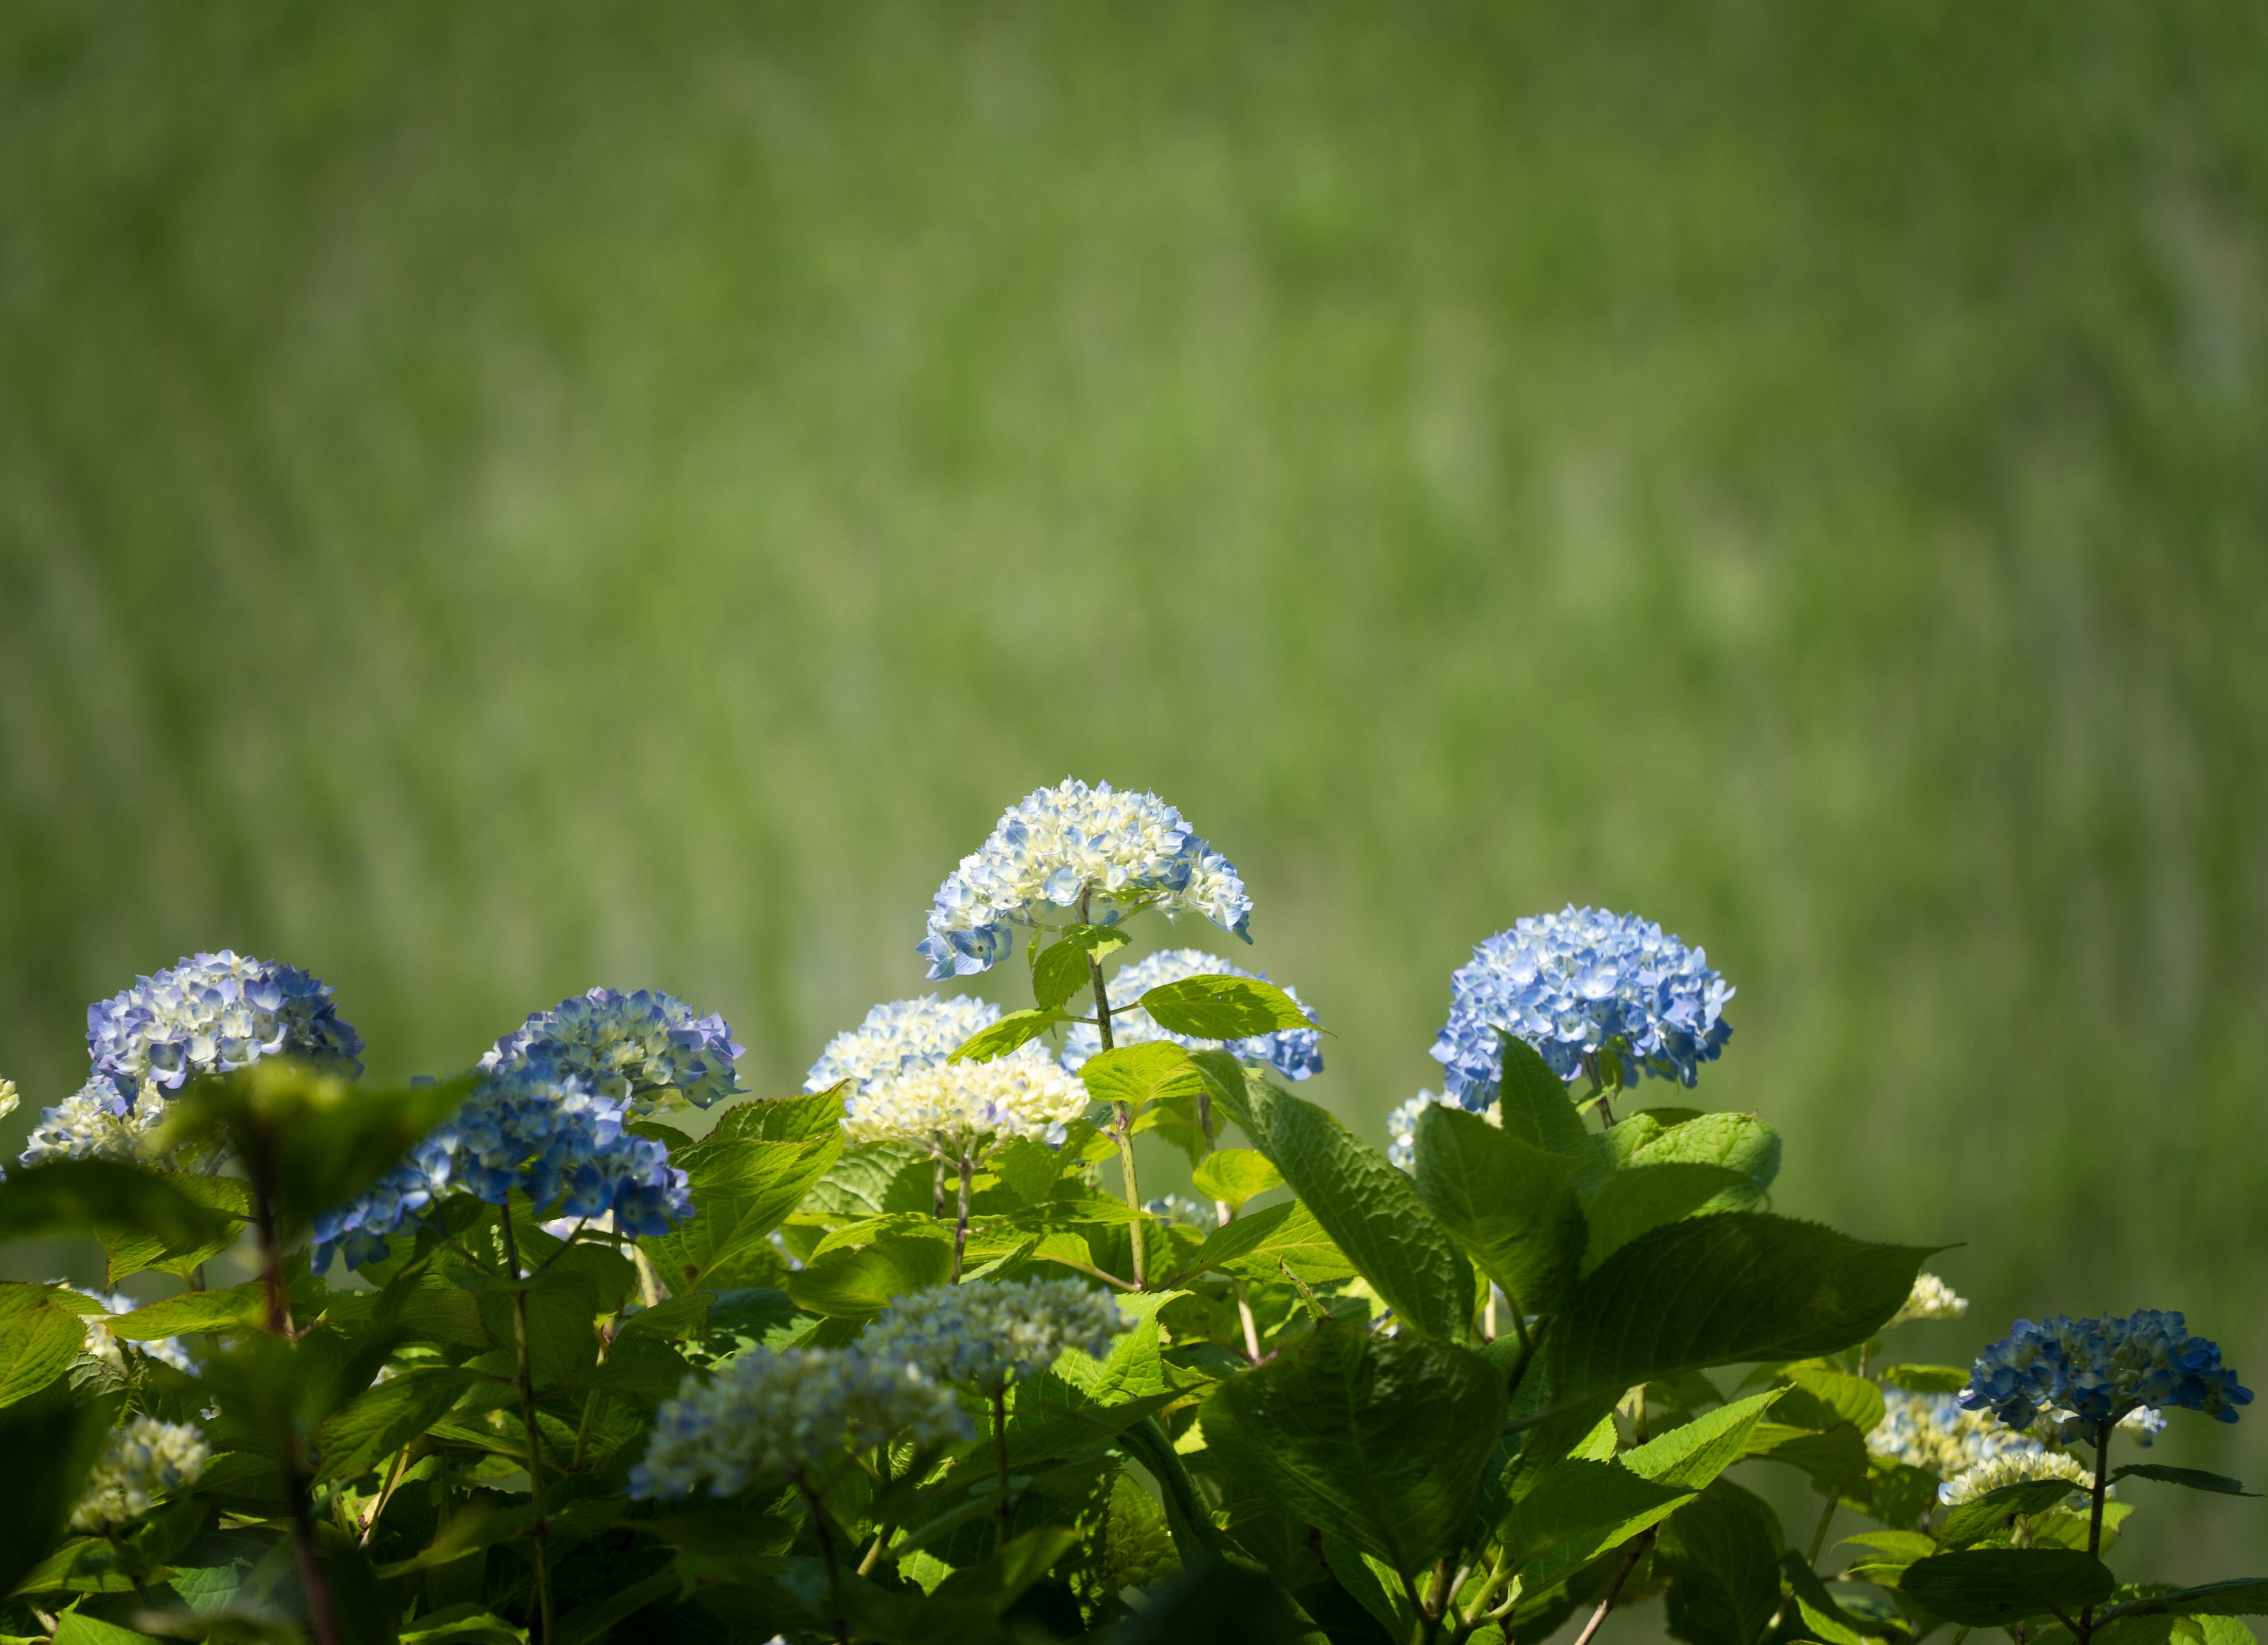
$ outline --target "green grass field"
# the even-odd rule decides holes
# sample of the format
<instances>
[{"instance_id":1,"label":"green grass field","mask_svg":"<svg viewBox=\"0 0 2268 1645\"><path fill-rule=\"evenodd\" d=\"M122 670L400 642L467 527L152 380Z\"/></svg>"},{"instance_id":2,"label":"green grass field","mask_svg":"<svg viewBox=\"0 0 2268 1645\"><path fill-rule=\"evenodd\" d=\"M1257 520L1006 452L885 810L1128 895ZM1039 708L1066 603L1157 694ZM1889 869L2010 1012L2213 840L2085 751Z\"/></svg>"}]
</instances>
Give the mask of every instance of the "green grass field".
<instances>
[{"instance_id":1,"label":"green grass field","mask_svg":"<svg viewBox=\"0 0 2268 1645\"><path fill-rule=\"evenodd\" d=\"M1939 1264L1977 1307L1909 1346L1962 1359L2015 1314L2180 1307L2258 1383L2268 1367L2268 19L2234 5L1204 6L159 6L17 5L0 26L0 1058L35 1107L78 1082L84 1005L192 948L234 945L318 970L371 1042L374 1078L460 1066L527 1011L595 982L666 987L733 1020L758 1088L780 1089L873 1000L918 991L925 900L1007 801L1066 772L1159 789L1243 867L1258 901L1250 963L1295 982L1339 1033L1315 1093L1382 1141L1384 1111L1425 1082L1451 968L1513 916L1575 900L1639 910L1705 948L1738 987L1735 1041L1700 1095L1764 1113L1789 1141L1780 1207L1889 1238L1966 1243ZM2256 1503L2198 1516L2141 1486L2169 1575L2258 1566L2268 1519ZM2232 1432L2181 1418L2161 1455L2268 1476L2262 1412Z\"/></svg>"}]
</instances>

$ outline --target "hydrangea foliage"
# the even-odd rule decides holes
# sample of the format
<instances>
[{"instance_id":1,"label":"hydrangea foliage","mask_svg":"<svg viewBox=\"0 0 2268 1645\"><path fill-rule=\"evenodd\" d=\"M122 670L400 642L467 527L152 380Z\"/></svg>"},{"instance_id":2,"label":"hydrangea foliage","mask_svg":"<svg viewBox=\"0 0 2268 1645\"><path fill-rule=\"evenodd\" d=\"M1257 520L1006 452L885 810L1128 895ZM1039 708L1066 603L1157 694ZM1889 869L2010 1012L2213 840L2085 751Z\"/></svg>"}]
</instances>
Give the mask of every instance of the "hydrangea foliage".
<instances>
[{"instance_id":1,"label":"hydrangea foliage","mask_svg":"<svg viewBox=\"0 0 2268 1645\"><path fill-rule=\"evenodd\" d=\"M857 1027L834 1036L808 1072L803 1088L815 1094L848 1081L860 1093L883 1081L940 1064L968 1038L1000 1020L1000 1007L974 996L942 997L933 994L875 1005Z\"/></svg>"},{"instance_id":2,"label":"hydrangea foliage","mask_svg":"<svg viewBox=\"0 0 2268 1645\"><path fill-rule=\"evenodd\" d=\"M482 1058L482 1067L501 1073L540 1067L550 1080L578 1081L593 1093L644 1112L670 1097L704 1109L740 1091L734 1065L745 1048L734 1041L722 1015L696 1016L686 1003L665 992L644 990L626 993L602 986L531 1015L521 1027L504 1037Z\"/></svg>"},{"instance_id":3,"label":"hydrangea foliage","mask_svg":"<svg viewBox=\"0 0 2268 1645\"><path fill-rule=\"evenodd\" d=\"M1061 785L1035 791L1004 814L988 839L941 884L928 918L928 934L919 945L932 979L989 970L1012 947L1012 926L1033 925L1086 904L1091 923L1108 924L1139 908L1197 914L1248 942L1251 901L1235 868L1157 795L1066 778Z\"/></svg>"},{"instance_id":4,"label":"hydrangea foliage","mask_svg":"<svg viewBox=\"0 0 2268 1645\"><path fill-rule=\"evenodd\" d=\"M1165 1040L1193 1049L1227 1050L1243 1062L1268 1066L1288 1080L1302 1081L1322 1070L1322 1034L1316 1029L1289 1029L1226 1042L1198 1038L1166 1030L1136 1003L1148 990L1197 975L1226 975L1269 980L1264 974L1241 970L1201 949L1179 948L1159 951L1117 970L1106 985L1112 1004L1113 1042L1119 1046ZM1066 1030L1063 1060L1074 1073L1101 1049L1099 1028L1081 1022ZM1312 1008L1300 1002L1310 1021L1320 1023ZM1297 992L1287 985L1278 985L1297 1002Z\"/></svg>"},{"instance_id":5,"label":"hydrangea foliage","mask_svg":"<svg viewBox=\"0 0 2268 1645\"><path fill-rule=\"evenodd\" d=\"M1610 1052L1626 1074L1640 1073L1693 1086L1701 1063L1716 1059L1732 1032L1722 1010L1734 992L1706 963L1705 954L1635 915L1570 906L1559 913L1527 917L1476 946L1472 960L1453 975L1451 1010L1431 1052L1444 1066L1448 1094L1467 1109L1479 1110L1496 1099L1506 1034L1531 1044L1563 1080L1574 1081Z\"/></svg>"}]
</instances>

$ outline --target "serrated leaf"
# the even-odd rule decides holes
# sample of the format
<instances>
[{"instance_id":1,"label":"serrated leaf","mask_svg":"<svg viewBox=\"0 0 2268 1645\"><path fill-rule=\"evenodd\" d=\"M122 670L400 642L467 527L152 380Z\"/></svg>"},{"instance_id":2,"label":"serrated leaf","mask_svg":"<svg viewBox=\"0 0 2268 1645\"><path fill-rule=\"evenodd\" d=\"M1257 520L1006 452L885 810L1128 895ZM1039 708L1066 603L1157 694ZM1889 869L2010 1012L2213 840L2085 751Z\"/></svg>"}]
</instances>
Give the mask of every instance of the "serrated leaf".
<instances>
[{"instance_id":1,"label":"serrated leaf","mask_svg":"<svg viewBox=\"0 0 2268 1645\"><path fill-rule=\"evenodd\" d=\"M2057 1612L2074 1617L2081 1608L2110 1599L2117 1585L2112 1575L2099 1560L2075 1550L2045 1548L1981 1548L1934 1555L1911 1563L1900 1576L1898 1587L1934 1615L1961 1626L1998 1627Z\"/></svg>"},{"instance_id":2,"label":"serrated leaf","mask_svg":"<svg viewBox=\"0 0 2268 1645\"><path fill-rule=\"evenodd\" d=\"M1706 1163L1731 1170L1744 1180L1742 1186L1733 1188L1700 1207L1704 1213L1749 1208L1771 1186L1781 1168L1782 1145L1778 1131L1751 1113L1721 1112L1700 1115L1672 1125L1635 1148L1625 1162L1631 1166L1678 1162Z\"/></svg>"},{"instance_id":3,"label":"serrated leaf","mask_svg":"<svg viewBox=\"0 0 2268 1645\"><path fill-rule=\"evenodd\" d=\"M1300 1005L1276 985L1257 978L1222 975L1203 975L1187 977L1149 989L1138 1003L1163 1029L1197 1038L1226 1042L1288 1029L1305 1029L1314 1026Z\"/></svg>"},{"instance_id":4,"label":"serrated leaf","mask_svg":"<svg viewBox=\"0 0 2268 1645\"><path fill-rule=\"evenodd\" d=\"M711 1292L696 1292L668 1299L622 1318L615 1333L615 1343L642 1339L659 1341L686 1340L703 1336L708 1333L711 1310L718 1297Z\"/></svg>"},{"instance_id":5,"label":"serrated leaf","mask_svg":"<svg viewBox=\"0 0 2268 1645\"><path fill-rule=\"evenodd\" d=\"M0 1406L8 1406L40 1392L55 1381L79 1354L85 1339L85 1327L77 1313L54 1303L45 1286L0 1284Z\"/></svg>"},{"instance_id":6,"label":"serrated leaf","mask_svg":"<svg viewBox=\"0 0 2268 1645\"><path fill-rule=\"evenodd\" d=\"M1099 1052L1082 1066L1079 1073L1090 1095L1099 1102L1126 1104L1138 1112L1153 1103L1195 1095L1204 1088L1204 1081L1186 1049L1172 1042L1152 1041Z\"/></svg>"},{"instance_id":7,"label":"serrated leaf","mask_svg":"<svg viewBox=\"0 0 2268 1645\"><path fill-rule=\"evenodd\" d=\"M1407 1575L1421 1569L1463 1538L1505 1415L1503 1380L1480 1356L1445 1342L1411 1335L1387 1339L1344 1324L1321 1327L1300 1351L1218 1385L1201 1415L1210 1457L1226 1471L1273 1494L1306 1521L1383 1558Z\"/></svg>"},{"instance_id":8,"label":"serrated leaf","mask_svg":"<svg viewBox=\"0 0 2268 1645\"><path fill-rule=\"evenodd\" d=\"M1405 1324L1432 1336L1453 1340L1469 1334L1474 1310L1473 1270L1465 1252L1419 1198L1410 1178L1324 1110L1283 1092L1271 1092L1267 1106L1265 1149L1316 1222Z\"/></svg>"},{"instance_id":9,"label":"serrated leaf","mask_svg":"<svg viewBox=\"0 0 2268 1645\"><path fill-rule=\"evenodd\" d=\"M224 1290L193 1291L164 1299L109 1319L107 1325L113 1335L129 1340L153 1340L194 1333L235 1331L256 1324L265 1317L265 1286L255 1280Z\"/></svg>"},{"instance_id":10,"label":"serrated leaf","mask_svg":"<svg viewBox=\"0 0 2268 1645\"><path fill-rule=\"evenodd\" d=\"M186 1196L231 1220L220 1232L199 1243L183 1247L145 1233L113 1229L97 1229L106 1250L106 1286L113 1288L129 1275L157 1267L187 1278L198 1265L225 1252L234 1241L243 1221L251 1215L249 1184L240 1178L190 1172L158 1172L158 1176Z\"/></svg>"},{"instance_id":11,"label":"serrated leaf","mask_svg":"<svg viewBox=\"0 0 2268 1645\"><path fill-rule=\"evenodd\" d=\"M1092 970L1087 950L1074 942L1061 941L1049 946L1035 957L1032 969L1032 981L1036 1005L1041 1011L1060 1008L1091 982Z\"/></svg>"},{"instance_id":12,"label":"serrated leaf","mask_svg":"<svg viewBox=\"0 0 2268 1645\"><path fill-rule=\"evenodd\" d=\"M1871 1431L1881 1422L1886 1406L1879 1389L1868 1380L1842 1373L1827 1367L1799 1364L1786 1367L1779 1373L1834 1419L1849 1424L1863 1433ZM1784 1402L1780 1414L1785 1417L1787 1402Z\"/></svg>"},{"instance_id":13,"label":"serrated leaf","mask_svg":"<svg viewBox=\"0 0 2268 1645\"><path fill-rule=\"evenodd\" d=\"M1705 1205L1747 1187L1749 1179L1738 1171L1706 1162L1672 1161L1655 1163L1635 1163L1616 1170L1583 1207L1587 1233L1583 1256L1584 1270L1594 1269L1608 1256L1649 1229L1700 1213Z\"/></svg>"},{"instance_id":14,"label":"serrated leaf","mask_svg":"<svg viewBox=\"0 0 2268 1645\"><path fill-rule=\"evenodd\" d=\"M1630 1387L1677 1371L1769 1359L1807 1358L1852 1346L1875 1333L1904 1302L1927 1249L1864 1243L1821 1226L1750 1212L1728 1213L1658 1227L1620 1249L1580 1284L1550 1344L1553 1398L1561 1404Z\"/></svg>"},{"instance_id":15,"label":"serrated leaf","mask_svg":"<svg viewBox=\"0 0 2268 1645\"><path fill-rule=\"evenodd\" d=\"M336 1412L322 1424L318 1480L353 1479L427 1430L453 1406L464 1389L482 1378L476 1373L453 1367L412 1368L370 1387Z\"/></svg>"},{"instance_id":16,"label":"serrated leaf","mask_svg":"<svg viewBox=\"0 0 2268 1645\"><path fill-rule=\"evenodd\" d=\"M1517 1314L1550 1315L1559 1311L1573 1282L1585 1239L1585 1221L1574 1191L1575 1164L1563 1155L1546 1153L1463 1110L1437 1104L1422 1110L1416 1129L1413 1184L1419 1197L1507 1296Z\"/></svg>"},{"instance_id":17,"label":"serrated leaf","mask_svg":"<svg viewBox=\"0 0 2268 1645\"><path fill-rule=\"evenodd\" d=\"M951 1244L939 1240L891 1238L857 1250L839 1251L810 1265L790 1277L787 1292L800 1308L831 1317L865 1320L880 1314L893 1300L945 1282L951 1269Z\"/></svg>"},{"instance_id":18,"label":"serrated leaf","mask_svg":"<svg viewBox=\"0 0 2268 1645\"><path fill-rule=\"evenodd\" d=\"M1253 1149L1224 1148L1214 1151L1199 1162L1192 1173L1193 1187L1204 1197L1226 1204L1233 1213L1240 1211L1250 1199L1283 1184L1284 1178L1267 1156Z\"/></svg>"},{"instance_id":19,"label":"serrated leaf","mask_svg":"<svg viewBox=\"0 0 2268 1645\"><path fill-rule=\"evenodd\" d=\"M1356 1271L1302 1203L1292 1201L1250 1213L1215 1230L1185 1265L1184 1277L1212 1270L1247 1279L1278 1278L1279 1261L1303 1281L1312 1284L1352 1277Z\"/></svg>"},{"instance_id":20,"label":"serrated leaf","mask_svg":"<svg viewBox=\"0 0 2268 1645\"><path fill-rule=\"evenodd\" d=\"M672 1157L671 1164L686 1170L696 1216L666 1236L644 1237L638 1243L666 1285L680 1294L706 1281L730 1282L735 1260L754 1251L837 1161L843 1150L839 1126L800 1138L776 1139L764 1134L767 1124L795 1116L768 1115L761 1103L730 1110L706 1138Z\"/></svg>"},{"instance_id":21,"label":"serrated leaf","mask_svg":"<svg viewBox=\"0 0 2268 1645\"><path fill-rule=\"evenodd\" d=\"M2115 1481L2129 1478L2139 1478L2210 1493L2250 1497L2257 1495L2244 1489L2241 1481L2228 1477L2201 1471L2155 1464L2138 1464L2121 1466L2111 1472L2109 1479Z\"/></svg>"},{"instance_id":22,"label":"serrated leaf","mask_svg":"<svg viewBox=\"0 0 2268 1645\"><path fill-rule=\"evenodd\" d=\"M1515 1036L1503 1036L1503 1055L1499 1090L1500 1119L1506 1133L1545 1152L1558 1154L1575 1162L1578 1187L1587 1191L1602 1182L1612 1165L1611 1150L1603 1146L1603 1140L1587 1129L1562 1081L1533 1048Z\"/></svg>"},{"instance_id":23,"label":"serrated leaf","mask_svg":"<svg viewBox=\"0 0 2268 1645\"><path fill-rule=\"evenodd\" d=\"M1017 1011L1005 1014L999 1021L968 1038L947 1057L948 1064L990 1061L1009 1053L1058 1024L1072 1021L1060 1007Z\"/></svg>"},{"instance_id":24,"label":"serrated leaf","mask_svg":"<svg viewBox=\"0 0 2268 1645\"><path fill-rule=\"evenodd\" d=\"M1952 1509L1936 1532L1940 1551L1949 1553L1962 1549L2007 1526L2012 1519L2040 1514L2062 1505L2070 1495L2083 1489L2071 1481L2058 1479L2022 1482L1989 1492Z\"/></svg>"}]
</instances>

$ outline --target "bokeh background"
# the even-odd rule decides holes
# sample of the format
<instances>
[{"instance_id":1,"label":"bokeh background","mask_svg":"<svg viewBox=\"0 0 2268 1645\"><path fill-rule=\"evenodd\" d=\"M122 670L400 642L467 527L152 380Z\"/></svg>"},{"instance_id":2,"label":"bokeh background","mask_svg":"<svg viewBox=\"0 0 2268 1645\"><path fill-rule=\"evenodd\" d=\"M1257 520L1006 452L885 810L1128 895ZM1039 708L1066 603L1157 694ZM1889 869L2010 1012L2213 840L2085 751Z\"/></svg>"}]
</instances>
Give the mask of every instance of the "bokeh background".
<instances>
[{"instance_id":1,"label":"bokeh background","mask_svg":"<svg viewBox=\"0 0 2268 1645\"><path fill-rule=\"evenodd\" d=\"M84 1006L191 949L232 945L319 970L369 1039L373 1078L459 1066L528 1011L593 983L667 987L735 1023L756 1088L779 1090L872 1001L918 991L925 900L1009 800L1068 773L1159 789L1243 867L1258 899L1251 962L1297 984L1339 1033L1314 1094L1382 1141L1386 1110L1427 1081L1450 969L1515 915L1580 901L1639 910L1705 948L1738 987L1735 1041L1699 1095L1765 1113L1789 1139L1780 1206L1883 1237L1966 1243L1940 1263L1977 1308L1903 1345L1911 1357L1961 1359L2015 1314L2173 1306L2268 1381L2268 13L2231 4L1209 5L287 5L18 4L0 14L0 1063L37 1106L79 1081ZM2139 1539L2184 1577L2259 1565L2268 1515L2145 1486ZM2268 1406L2235 1431L2179 1418L2161 1456L2268 1476Z\"/></svg>"}]
</instances>

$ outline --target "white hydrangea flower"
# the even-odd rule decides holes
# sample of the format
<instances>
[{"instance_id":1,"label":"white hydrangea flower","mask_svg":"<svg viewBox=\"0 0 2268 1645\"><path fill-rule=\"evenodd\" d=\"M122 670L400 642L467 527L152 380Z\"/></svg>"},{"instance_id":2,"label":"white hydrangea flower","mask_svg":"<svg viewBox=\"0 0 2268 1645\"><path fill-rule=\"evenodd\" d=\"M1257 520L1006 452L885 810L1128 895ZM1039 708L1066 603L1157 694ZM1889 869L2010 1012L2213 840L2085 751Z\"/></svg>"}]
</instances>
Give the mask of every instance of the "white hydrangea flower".
<instances>
[{"instance_id":1,"label":"white hydrangea flower","mask_svg":"<svg viewBox=\"0 0 2268 1645\"><path fill-rule=\"evenodd\" d=\"M644 1456L630 1472L629 1494L640 1500L680 1499L705 1486L711 1496L732 1496L752 1479L785 1479L831 1465L846 1451L902 1440L924 1447L967 1436L969 1429L952 1392L906 1363L882 1363L856 1350L758 1348L732 1359L711 1377L688 1376L676 1398L660 1404Z\"/></svg>"},{"instance_id":2,"label":"white hydrangea flower","mask_svg":"<svg viewBox=\"0 0 2268 1645\"><path fill-rule=\"evenodd\" d=\"M1451 1097L1423 1088L1417 1095L1391 1111L1387 1118L1389 1133L1388 1161L1405 1171L1413 1169L1415 1132L1419 1115L1428 1107L1439 1105L1458 1106ZM1501 1110L1494 1102L1477 1111L1480 1118L1492 1126L1501 1127Z\"/></svg>"},{"instance_id":3,"label":"white hydrangea flower","mask_svg":"<svg viewBox=\"0 0 2268 1645\"><path fill-rule=\"evenodd\" d=\"M1110 1299L1070 1279L1049 1279L998 1284L974 1283L940 1287L893 1300L890 1309L866 1328L858 1345L871 1359L907 1364L941 1382L964 1383L990 1395L1048 1368L1068 1348L1101 1359L1132 1323Z\"/></svg>"},{"instance_id":4,"label":"white hydrangea flower","mask_svg":"<svg viewBox=\"0 0 2268 1645\"><path fill-rule=\"evenodd\" d=\"M113 1434L70 1518L72 1530L96 1534L127 1523L148 1512L158 1498L195 1483L210 1453L202 1431L193 1425L165 1422L143 1414L133 1418Z\"/></svg>"},{"instance_id":5,"label":"white hydrangea flower","mask_svg":"<svg viewBox=\"0 0 2268 1645\"><path fill-rule=\"evenodd\" d=\"M0 1118L4 1118L14 1111L19 1104L20 1100L17 1086L14 1081L0 1077Z\"/></svg>"},{"instance_id":6,"label":"white hydrangea flower","mask_svg":"<svg viewBox=\"0 0 2268 1645\"><path fill-rule=\"evenodd\" d=\"M1941 1278L1927 1272L1918 1272L1908 1298L1888 1324L1892 1326L1911 1321L1958 1318L1970 1308L1968 1300L1957 1295Z\"/></svg>"},{"instance_id":7,"label":"white hydrangea flower","mask_svg":"<svg viewBox=\"0 0 2268 1645\"><path fill-rule=\"evenodd\" d=\"M1092 919L1107 924L1130 910L1155 907L1169 914L1197 913L1247 941L1251 901L1233 866L1194 832L1175 809L1152 793L1125 793L1067 778L1062 785L1035 791L1003 815L990 837L940 886L927 919L929 935L917 946L931 963L931 978L983 972L1011 949L1010 926L1035 924L1044 904L1056 911L1071 911L1087 898Z\"/></svg>"},{"instance_id":8,"label":"white hydrangea flower","mask_svg":"<svg viewBox=\"0 0 2268 1645\"><path fill-rule=\"evenodd\" d=\"M855 1144L887 1141L915 1143L943 1156L958 1158L987 1134L997 1140L1029 1136L1058 1147L1070 1122L1083 1116L1090 1100L1085 1088L1033 1044L991 1061L933 1066L881 1081L847 1099L842 1127L847 1140Z\"/></svg>"},{"instance_id":9,"label":"white hydrangea flower","mask_svg":"<svg viewBox=\"0 0 2268 1645\"><path fill-rule=\"evenodd\" d=\"M138 1096L124 1114L115 1111L119 1101L114 1085L97 1076L61 1103L47 1107L27 1139L19 1160L26 1165L37 1165L58 1160L98 1157L130 1161L148 1159L147 1139L166 1116L162 1098Z\"/></svg>"},{"instance_id":10,"label":"white hydrangea flower","mask_svg":"<svg viewBox=\"0 0 2268 1645\"><path fill-rule=\"evenodd\" d=\"M2142 1448L2149 1448L2157 1435L2168 1427L2168 1420L2162 1413L2149 1406L2140 1406L2122 1418L2117 1426L2119 1430L2128 1435Z\"/></svg>"},{"instance_id":11,"label":"white hydrangea flower","mask_svg":"<svg viewBox=\"0 0 2268 1645\"><path fill-rule=\"evenodd\" d=\"M1948 1479L1987 1463L2011 1457L2041 1457L2048 1449L2038 1441L1995 1421L1989 1414L1962 1410L1956 1394L1921 1394L1890 1387L1882 1389L1886 1410L1881 1423L1866 1437L1868 1450Z\"/></svg>"},{"instance_id":12,"label":"white hydrangea flower","mask_svg":"<svg viewBox=\"0 0 2268 1645\"><path fill-rule=\"evenodd\" d=\"M946 998L932 995L875 1005L857 1027L833 1036L808 1073L804 1089L813 1093L825 1091L847 1080L861 1092L880 1081L940 1064L968 1038L1000 1020L1000 1007L972 995Z\"/></svg>"},{"instance_id":13,"label":"white hydrangea flower","mask_svg":"<svg viewBox=\"0 0 2268 1645\"><path fill-rule=\"evenodd\" d=\"M2082 1491L2092 1490L2092 1474L2086 1466L2067 1454L2040 1450L2033 1453L2010 1452L1975 1465L1945 1482L1940 1488L1940 1503L1955 1508L2004 1486L2049 1479L2066 1479Z\"/></svg>"}]
</instances>

